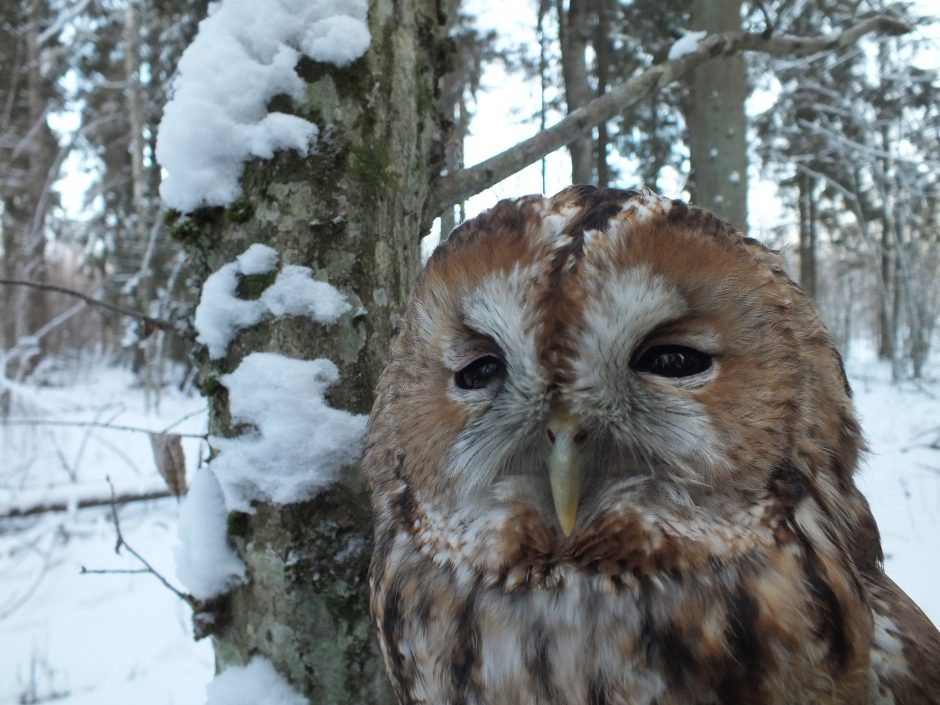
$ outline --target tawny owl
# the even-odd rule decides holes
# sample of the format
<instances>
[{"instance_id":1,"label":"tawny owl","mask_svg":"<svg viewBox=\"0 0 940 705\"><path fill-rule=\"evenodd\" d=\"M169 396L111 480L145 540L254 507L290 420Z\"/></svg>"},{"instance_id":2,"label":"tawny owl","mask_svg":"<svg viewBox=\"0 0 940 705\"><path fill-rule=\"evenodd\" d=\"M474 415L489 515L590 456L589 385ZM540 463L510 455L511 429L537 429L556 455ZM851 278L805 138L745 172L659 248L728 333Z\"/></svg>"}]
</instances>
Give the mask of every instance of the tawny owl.
<instances>
[{"instance_id":1,"label":"tawny owl","mask_svg":"<svg viewBox=\"0 0 940 705\"><path fill-rule=\"evenodd\" d=\"M504 202L456 229L431 256L402 319L371 418L364 464L374 486L375 544L371 578L372 606L387 667L401 702L447 705L894 703L940 703L940 634L884 573L877 527L852 478L863 443L839 354L811 303L785 274L781 258L703 210L647 193L572 187L551 198L529 197Z\"/></svg>"}]
</instances>

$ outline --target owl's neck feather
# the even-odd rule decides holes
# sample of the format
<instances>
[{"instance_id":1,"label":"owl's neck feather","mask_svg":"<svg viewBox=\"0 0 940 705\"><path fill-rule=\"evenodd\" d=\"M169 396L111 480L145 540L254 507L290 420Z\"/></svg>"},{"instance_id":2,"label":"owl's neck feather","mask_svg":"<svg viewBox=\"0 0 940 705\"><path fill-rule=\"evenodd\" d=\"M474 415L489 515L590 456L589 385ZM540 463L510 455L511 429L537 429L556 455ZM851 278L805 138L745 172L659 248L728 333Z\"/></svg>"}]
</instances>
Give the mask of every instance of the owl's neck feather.
<instances>
[{"instance_id":1,"label":"owl's neck feather","mask_svg":"<svg viewBox=\"0 0 940 705\"><path fill-rule=\"evenodd\" d=\"M401 480L391 503L392 519L408 534L418 550L436 561L482 577L487 584L511 590L522 588L552 588L574 574L605 576L615 585L640 579L654 579L660 575L687 575L708 565L722 565L771 548L790 532L794 508L771 491L750 506L717 518L715 513L697 512L663 502L654 507L644 506L629 491L580 522L572 536L567 539L531 494L504 496L485 507L443 514Z\"/></svg>"}]
</instances>

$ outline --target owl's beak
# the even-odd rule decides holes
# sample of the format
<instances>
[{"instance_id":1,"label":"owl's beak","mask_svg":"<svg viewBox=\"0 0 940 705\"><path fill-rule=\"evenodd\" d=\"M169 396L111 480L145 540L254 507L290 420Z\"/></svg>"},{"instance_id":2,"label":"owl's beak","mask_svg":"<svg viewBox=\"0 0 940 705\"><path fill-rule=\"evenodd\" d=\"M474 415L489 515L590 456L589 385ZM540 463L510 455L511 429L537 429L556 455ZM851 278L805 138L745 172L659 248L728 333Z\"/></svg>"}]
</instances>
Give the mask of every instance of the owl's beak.
<instances>
[{"instance_id":1,"label":"owl's beak","mask_svg":"<svg viewBox=\"0 0 940 705\"><path fill-rule=\"evenodd\" d=\"M547 432L551 447L548 463L549 476L554 505L561 529L566 537L570 536L575 524L580 495L583 472L582 458L578 446L583 440L584 435L575 418L566 413L556 413L552 417L547 425Z\"/></svg>"}]
</instances>

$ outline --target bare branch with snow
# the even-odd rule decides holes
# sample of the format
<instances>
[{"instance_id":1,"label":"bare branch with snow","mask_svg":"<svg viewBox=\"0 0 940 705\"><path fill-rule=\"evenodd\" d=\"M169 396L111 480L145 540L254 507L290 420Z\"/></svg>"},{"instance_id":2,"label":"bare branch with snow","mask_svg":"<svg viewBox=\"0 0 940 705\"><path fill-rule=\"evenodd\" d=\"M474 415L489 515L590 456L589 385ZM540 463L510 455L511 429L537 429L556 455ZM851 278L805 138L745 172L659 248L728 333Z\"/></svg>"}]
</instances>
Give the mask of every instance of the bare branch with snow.
<instances>
[{"instance_id":1,"label":"bare branch with snow","mask_svg":"<svg viewBox=\"0 0 940 705\"><path fill-rule=\"evenodd\" d=\"M592 128L613 118L651 93L678 80L700 65L715 57L726 56L745 51L763 53L774 56L796 56L839 50L850 46L867 34L899 35L911 31L910 24L889 16L877 16L863 21L845 30L819 37L777 36L737 32L716 34L703 38L691 52L652 67L614 87L610 91L571 113L553 126L495 156L465 170L442 177L437 181L431 213L435 214L484 190L569 143Z\"/></svg>"}]
</instances>

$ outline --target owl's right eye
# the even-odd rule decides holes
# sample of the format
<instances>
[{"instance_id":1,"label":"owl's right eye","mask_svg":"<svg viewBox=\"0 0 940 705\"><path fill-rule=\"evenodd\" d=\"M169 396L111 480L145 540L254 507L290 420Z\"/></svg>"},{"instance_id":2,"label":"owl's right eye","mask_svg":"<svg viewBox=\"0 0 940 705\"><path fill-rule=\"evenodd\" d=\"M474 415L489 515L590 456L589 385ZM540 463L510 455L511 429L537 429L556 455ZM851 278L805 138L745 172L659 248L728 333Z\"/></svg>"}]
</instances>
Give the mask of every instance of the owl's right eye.
<instances>
[{"instance_id":1,"label":"owl's right eye","mask_svg":"<svg viewBox=\"0 0 940 705\"><path fill-rule=\"evenodd\" d=\"M466 390L475 390L485 388L502 379L505 373L505 365L503 361L493 355L487 355L474 360L455 373L454 380L457 387Z\"/></svg>"},{"instance_id":2,"label":"owl's right eye","mask_svg":"<svg viewBox=\"0 0 940 705\"><path fill-rule=\"evenodd\" d=\"M637 371L669 378L681 378L698 374L710 368L712 364L712 358L708 354L688 347L677 345L657 345L649 348L641 353L630 365Z\"/></svg>"}]
</instances>

